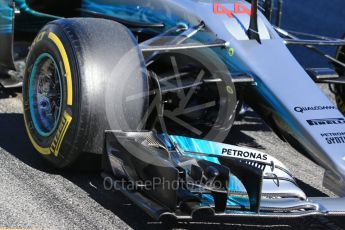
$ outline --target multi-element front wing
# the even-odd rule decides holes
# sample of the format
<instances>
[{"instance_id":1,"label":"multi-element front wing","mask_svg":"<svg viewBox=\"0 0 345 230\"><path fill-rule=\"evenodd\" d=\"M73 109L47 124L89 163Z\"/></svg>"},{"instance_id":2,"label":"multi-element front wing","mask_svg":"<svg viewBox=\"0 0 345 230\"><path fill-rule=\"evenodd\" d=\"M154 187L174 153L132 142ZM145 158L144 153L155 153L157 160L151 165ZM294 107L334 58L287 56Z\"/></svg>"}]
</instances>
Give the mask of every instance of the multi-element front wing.
<instances>
[{"instance_id":1,"label":"multi-element front wing","mask_svg":"<svg viewBox=\"0 0 345 230\"><path fill-rule=\"evenodd\" d=\"M208 141L178 136L160 135L150 132L132 132L110 131L106 134L106 152L104 156L104 174L105 179L124 194L153 218L159 220L173 219L180 220L220 219L229 217L236 218L245 218L250 217L264 219L280 218L293 219L311 216L345 216L345 198L307 198L303 191L299 188L292 175L283 164L268 154L251 149Z\"/></svg>"}]
</instances>

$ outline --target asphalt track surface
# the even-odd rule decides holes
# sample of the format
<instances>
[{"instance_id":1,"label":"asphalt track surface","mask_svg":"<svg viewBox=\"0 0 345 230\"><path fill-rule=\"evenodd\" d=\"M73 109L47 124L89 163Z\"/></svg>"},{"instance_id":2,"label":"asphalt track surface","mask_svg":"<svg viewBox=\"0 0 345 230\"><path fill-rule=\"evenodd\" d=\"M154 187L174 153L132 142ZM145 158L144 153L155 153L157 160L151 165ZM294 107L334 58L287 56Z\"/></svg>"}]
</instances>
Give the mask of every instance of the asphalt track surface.
<instances>
[{"instance_id":1,"label":"asphalt track surface","mask_svg":"<svg viewBox=\"0 0 345 230\"><path fill-rule=\"evenodd\" d=\"M198 229L211 228L254 229L297 229L298 225L302 229L309 229L298 223L287 223L282 221L264 222L253 219L242 220L234 223L230 221L221 223L179 223L168 225L152 221L148 216L117 191L109 191L104 188L99 172L87 172L78 170L72 171L62 171L51 169L47 164L35 151L31 146L25 132L22 113L20 93L11 92L12 96L3 91L0 103L0 227L47 229L125 229L129 228L140 229L165 228L193 228ZM294 150L287 144L278 139L254 112L248 112L246 117L241 121L237 122L232 131L228 142L234 144L248 146L264 150L276 157L287 165L295 176L302 189L306 191L308 196L334 196L331 192L322 187L321 180L324 170ZM322 219L303 219L313 227L340 229L341 226L345 227L345 221L338 219L334 220Z\"/></svg>"},{"instance_id":2,"label":"asphalt track surface","mask_svg":"<svg viewBox=\"0 0 345 230\"><path fill-rule=\"evenodd\" d=\"M190 223L178 223L170 225L155 222L117 191L108 191L104 189L103 182L98 172L72 171L62 171L51 169L41 157L32 148L26 135L23 120L20 93L8 91L0 93L0 217L0 228L68 229L163 229L167 228L192 229L321 229L340 229L345 228L345 218L329 219L307 219L292 223L277 221L267 223L254 219L250 219L234 223L230 221L221 223L202 223L198 222ZM310 196L335 196L322 186L323 169L318 166L308 159L277 138L254 112L248 112L246 117L241 121L237 122L231 133L230 143L262 149L285 163L295 176L302 189ZM284 26L311 32L321 32L325 35L339 35L339 28L330 27L332 20L328 17L316 28L312 10L305 11L301 9L314 5L316 9L324 9L332 13L333 18L339 18L339 14L344 14L343 0L326 1L304 0L304 7L297 7L297 1L289 0L287 4L286 14L291 18L292 22ZM300 61L307 65L315 65L315 61L303 58L304 53L300 53L302 57ZM293 17L297 14L307 15L305 20L299 20ZM331 96L324 85L325 92Z\"/></svg>"}]
</instances>

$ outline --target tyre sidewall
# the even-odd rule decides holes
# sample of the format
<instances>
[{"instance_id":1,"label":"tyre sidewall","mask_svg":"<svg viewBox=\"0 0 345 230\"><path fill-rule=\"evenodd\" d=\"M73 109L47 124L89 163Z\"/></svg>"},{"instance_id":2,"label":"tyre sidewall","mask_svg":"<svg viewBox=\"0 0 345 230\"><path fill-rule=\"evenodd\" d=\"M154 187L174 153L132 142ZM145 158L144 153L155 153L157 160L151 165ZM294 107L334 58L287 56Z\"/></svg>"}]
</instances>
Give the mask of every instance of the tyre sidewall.
<instances>
[{"instance_id":1,"label":"tyre sidewall","mask_svg":"<svg viewBox=\"0 0 345 230\"><path fill-rule=\"evenodd\" d=\"M65 35L59 27L55 25L50 25L47 27L43 28L34 41L27 59L27 66L23 86L23 96L24 114L26 127L30 140L38 152L39 152L56 167L63 167L67 165L77 157L77 155L72 152L76 152L74 142L74 130L77 128L79 111L78 105L79 101L76 87L79 85L78 72L76 68L76 64L73 51ZM60 116L55 130L48 136L44 137L39 134L34 125L30 110L29 97L29 86L34 63L42 53L48 53L54 60L58 66L61 78L62 98L62 103ZM73 84L68 86L66 69L68 66L64 61L62 56L64 55L59 49L56 43L49 36L51 33L57 36L63 45L68 60ZM72 105L67 105L67 88L72 86L72 95L73 101ZM66 125L66 117L72 120Z\"/></svg>"}]
</instances>

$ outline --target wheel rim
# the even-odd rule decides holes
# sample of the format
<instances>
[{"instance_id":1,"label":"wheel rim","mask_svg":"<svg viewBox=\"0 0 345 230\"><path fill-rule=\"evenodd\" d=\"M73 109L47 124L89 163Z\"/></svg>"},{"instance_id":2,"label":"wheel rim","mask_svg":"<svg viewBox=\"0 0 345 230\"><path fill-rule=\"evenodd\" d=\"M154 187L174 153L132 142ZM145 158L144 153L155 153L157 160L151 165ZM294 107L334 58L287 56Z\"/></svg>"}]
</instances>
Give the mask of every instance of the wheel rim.
<instances>
[{"instance_id":1,"label":"wheel rim","mask_svg":"<svg viewBox=\"0 0 345 230\"><path fill-rule=\"evenodd\" d=\"M62 81L58 66L55 61L51 55L47 53L43 53L38 57L33 66L32 72L30 77L29 90L29 102L31 115L33 122L34 126L38 133L42 136L49 136L56 130L58 123L60 119L62 107Z\"/></svg>"}]
</instances>

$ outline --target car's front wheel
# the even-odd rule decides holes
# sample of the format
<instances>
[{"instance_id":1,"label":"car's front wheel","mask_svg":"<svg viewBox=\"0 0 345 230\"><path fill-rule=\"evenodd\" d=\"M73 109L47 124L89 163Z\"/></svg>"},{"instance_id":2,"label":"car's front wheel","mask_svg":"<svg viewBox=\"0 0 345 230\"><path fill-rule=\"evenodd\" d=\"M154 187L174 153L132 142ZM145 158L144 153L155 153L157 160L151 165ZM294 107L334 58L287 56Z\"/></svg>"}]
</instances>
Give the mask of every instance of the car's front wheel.
<instances>
[{"instance_id":1,"label":"car's front wheel","mask_svg":"<svg viewBox=\"0 0 345 230\"><path fill-rule=\"evenodd\" d=\"M81 156L85 153L102 154L104 143L104 131L108 129L118 129L135 130L142 120L147 100L143 97L138 98L134 104L130 104L125 99L126 93L143 93L148 87L145 64L141 53L134 37L128 29L122 25L109 20L84 18L82 19L64 19L51 22L43 28L34 41L28 56L23 85L23 93L24 115L27 132L31 142L37 151L56 167L62 168L70 166ZM115 112L108 116L107 108L113 108L115 104ZM131 61L124 62L123 58ZM126 65L118 63L128 63Z\"/></svg>"}]
</instances>

